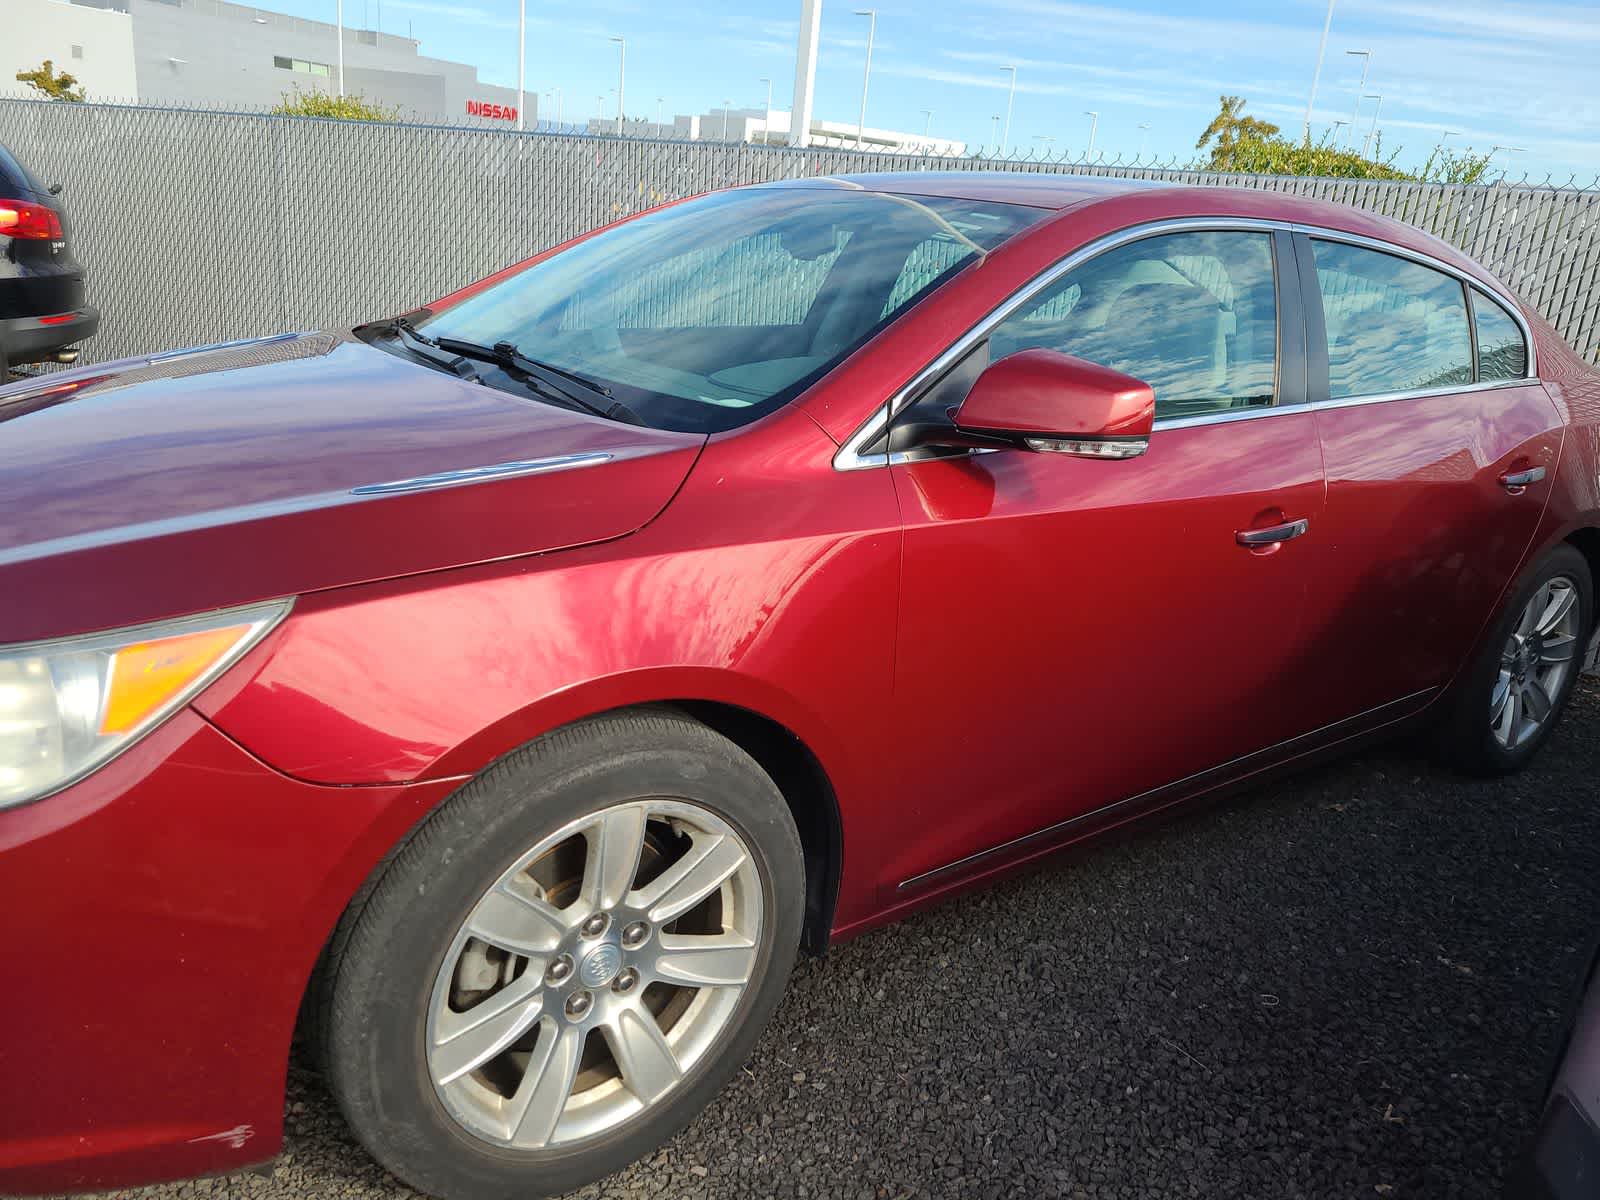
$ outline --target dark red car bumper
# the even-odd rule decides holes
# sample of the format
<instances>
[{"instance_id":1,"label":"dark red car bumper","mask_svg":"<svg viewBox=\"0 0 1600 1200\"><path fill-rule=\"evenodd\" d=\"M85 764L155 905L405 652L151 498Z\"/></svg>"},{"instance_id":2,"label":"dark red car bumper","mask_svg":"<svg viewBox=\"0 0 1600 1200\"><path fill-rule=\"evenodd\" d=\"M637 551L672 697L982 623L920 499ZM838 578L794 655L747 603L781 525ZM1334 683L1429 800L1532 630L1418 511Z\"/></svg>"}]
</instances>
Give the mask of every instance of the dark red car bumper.
<instances>
[{"instance_id":1,"label":"dark red car bumper","mask_svg":"<svg viewBox=\"0 0 1600 1200\"><path fill-rule=\"evenodd\" d=\"M343 905L394 841L455 784L449 780L411 786L327 787L296 781L263 765L191 710L186 710L90 779L42 801L0 815L0 926L5 930L0 976L6 1027L0 1050L0 1194L104 1188L235 1169L273 1157L280 1146L287 1055L304 984Z\"/></svg>"}]
</instances>

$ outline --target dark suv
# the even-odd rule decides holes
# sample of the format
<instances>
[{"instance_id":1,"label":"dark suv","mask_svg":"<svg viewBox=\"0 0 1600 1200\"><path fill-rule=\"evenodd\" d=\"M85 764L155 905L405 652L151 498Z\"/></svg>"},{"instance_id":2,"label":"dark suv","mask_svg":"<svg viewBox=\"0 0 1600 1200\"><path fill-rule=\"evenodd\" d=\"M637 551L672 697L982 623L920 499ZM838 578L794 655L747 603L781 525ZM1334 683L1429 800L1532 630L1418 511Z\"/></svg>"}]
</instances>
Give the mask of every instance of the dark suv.
<instances>
[{"instance_id":1,"label":"dark suv","mask_svg":"<svg viewBox=\"0 0 1600 1200\"><path fill-rule=\"evenodd\" d=\"M0 382L15 364L44 361L73 362L78 352L70 347L95 333L99 322L98 310L84 304L84 272L69 251L64 213L57 197L60 187L46 188L0 144Z\"/></svg>"}]
</instances>

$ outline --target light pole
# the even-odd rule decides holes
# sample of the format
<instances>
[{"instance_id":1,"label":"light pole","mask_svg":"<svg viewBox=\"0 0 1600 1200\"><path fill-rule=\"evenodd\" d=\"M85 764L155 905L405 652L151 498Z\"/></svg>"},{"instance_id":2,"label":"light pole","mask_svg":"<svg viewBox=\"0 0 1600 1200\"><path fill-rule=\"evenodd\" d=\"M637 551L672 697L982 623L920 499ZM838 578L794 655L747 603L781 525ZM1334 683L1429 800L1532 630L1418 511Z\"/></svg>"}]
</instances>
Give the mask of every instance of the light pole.
<instances>
[{"instance_id":1,"label":"light pole","mask_svg":"<svg viewBox=\"0 0 1600 1200\"><path fill-rule=\"evenodd\" d=\"M1336 150L1341 140L1340 133L1340 128L1350 123L1343 119L1336 119L1331 123L1332 133L1332 145Z\"/></svg>"},{"instance_id":2,"label":"light pole","mask_svg":"<svg viewBox=\"0 0 1600 1200\"><path fill-rule=\"evenodd\" d=\"M1309 144L1312 113L1327 41L1336 0L1329 0L1324 26L1319 44L1319 48L1304 122L1303 141Z\"/></svg>"},{"instance_id":3,"label":"light pole","mask_svg":"<svg viewBox=\"0 0 1600 1200\"><path fill-rule=\"evenodd\" d=\"M721 141L728 142L728 130L729 108L731 104L731 99L724 99Z\"/></svg>"},{"instance_id":4,"label":"light pole","mask_svg":"<svg viewBox=\"0 0 1600 1200\"><path fill-rule=\"evenodd\" d=\"M1509 153L1521 153L1526 152L1526 148L1498 144L1492 146L1488 156L1486 158L1485 162L1492 158L1495 153L1503 150Z\"/></svg>"},{"instance_id":5,"label":"light pole","mask_svg":"<svg viewBox=\"0 0 1600 1200\"><path fill-rule=\"evenodd\" d=\"M772 112L772 82L770 78L763 77L758 81L767 84L766 101L762 144L766 146L769 142L770 123Z\"/></svg>"},{"instance_id":6,"label":"light pole","mask_svg":"<svg viewBox=\"0 0 1600 1200\"><path fill-rule=\"evenodd\" d=\"M597 95L597 121L603 121L604 117L604 94Z\"/></svg>"},{"instance_id":7,"label":"light pole","mask_svg":"<svg viewBox=\"0 0 1600 1200\"><path fill-rule=\"evenodd\" d=\"M556 100L557 108L557 118L556 123L558 127L564 123L564 112L563 89L559 86L543 94L547 97L554 96Z\"/></svg>"},{"instance_id":8,"label":"light pole","mask_svg":"<svg viewBox=\"0 0 1600 1200\"><path fill-rule=\"evenodd\" d=\"M663 110L664 98L658 96L656 99L657 108L656 113L656 123L659 133L663 124Z\"/></svg>"},{"instance_id":9,"label":"light pole","mask_svg":"<svg viewBox=\"0 0 1600 1200\"><path fill-rule=\"evenodd\" d=\"M1138 127L1141 132L1141 137L1139 155L1140 161L1144 157L1147 145L1148 132L1152 126L1148 123L1141 123Z\"/></svg>"},{"instance_id":10,"label":"light pole","mask_svg":"<svg viewBox=\"0 0 1600 1200\"><path fill-rule=\"evenodd\" d=\"M856 141L856 150L862 149L862 143L870 77L871 62L875 33L876 10L855 10L854 15L869 17L869 33L867 41L864 72Z\"/></svg>"},{"instance_id":11,"label":"light pole","mask_svg":"<svg viewBox=\"0 0 1600 1200\"><path fill-rule=\"evenodd\" d=\"M624 133L625 93L625 62L626 38L619 36L612 36L608 40L619 44L619 72L618 103L616 125L616 134L621 137Z\"/></svg>"},{"instance_id":12,"label":"light pole","mask_svg":"<svg viewBox=\"0 0 1600 1200\"><path fill-rule=\"evenodd\" d=\"M1004 155L1006 148L1009 143L1009 133L1015 89L1017 68L1013 65L1007 65L1000 69L1010 72L1010 79L1004 129L1001 140L1001 154Z\"/></svg>"},{"instance_id":13,"label":"light pole","mask_svg":"<svg viewBox=\"0 0 1600 1200\"><path fill-rule=\"evenodd\" d=\"M344 85L344 61L342 15L343 9L343 0L336 0L336 29L337 49L338 97L343 98L345 94Z\"/></svg>"},{"instance_id":14,"label":"light pole","mask_svg":"<svg viewBox=\"0 0 1600 1200\"><path fill-rule=\"evenodd\" d=\"M1377 101L1367 135L1363 142L1362 157L1366 158L1369 152L1372 139L1375 133L1379 117L1381 113L1382 94L1375 94L1369 97L1365 96L1361 98L1370 98Z\"/></svg>"},{"instance_id":15,"label":"light pole","mask_svg":"<svg viewBox=\"0 0 1600 1200\"><path fill-rule=\"evenodd\" d=\"M1093 159L1096 139L1099 112L1091 111L1085 111L1083 115L1091 116L1091 126L1085 160L1089 161Z\"/></svg>"},{"instance_id":16,"label":"light pole","mask_svg":"<svg viewBox=\"0 0 1600 1200\"><path fill-rule=\"evenodd\" d=\"M1352 141L1359 119L1360 107L1368 74L1372 52L1371 49L1345 50L1347 56L1359 56L1363 58L1363 66L1360 81L1358 85L1356 107L1349 124L1352 130Z\"/></svg>"},{"instance_id":17,"label":"light pole","mask_svg":"<svg viewBox=\"0 0 1600 1200\"><path fill-rule=\"evenodd\" d=\"M1002 118L998 115L994 115L990 118L992 122L991 133L992 144L998 149L999 143L999 129Z\"/></svg>"},{"instance_id":18,"label":"light pole","mask_svg":"<svg viewBox=\"0 0 1600 1200\"><path fill-rule=\"evenodd\" d=\"M519 131L524 128L525 88L526 1L519 0L518 75L517 127Z\"/></svg>"},{"instance_id":19,"label":"light pole","mask_svg":"<svg viewBox=\"0 0 1600 1200\"><path fill-rule=\"evenodd\" d=\"M929 137L931 133L931 121L933 114L933 110L920 110L925 117L925 127L924 134L925 138Z\"/></svg>"}]
</instances>

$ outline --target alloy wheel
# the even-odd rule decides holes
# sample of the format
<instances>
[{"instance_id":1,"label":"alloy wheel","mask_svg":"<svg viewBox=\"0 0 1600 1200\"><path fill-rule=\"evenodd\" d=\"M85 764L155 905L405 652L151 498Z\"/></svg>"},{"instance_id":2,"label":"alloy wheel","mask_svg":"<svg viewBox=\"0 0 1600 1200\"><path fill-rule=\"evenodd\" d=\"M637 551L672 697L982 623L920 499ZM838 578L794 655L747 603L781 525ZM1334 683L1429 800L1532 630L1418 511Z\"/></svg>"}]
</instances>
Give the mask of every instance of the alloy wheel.
<instances>
[{"instance_id":1,"label":"alloy wheel","mask_svg":"<svg viewBox=\"0 0 1600 1200\"><path fill-rule=\"evenodd\" d=\"M666 798L615 805L567 824L524 853L472 907L439 967L430 999L426 1031L427 1064L436 1094L457 1123L474 1135L496 1145L539 1151L609 1132L652 1107L674 1090L730 1026L759 961L764 899L761 877L749 848L729 823L700 805Z\"/></svg>"},{"instance_id":2,"label":"alloy wheel","mask_svg":"<svg viewBox=\"0 0 1600 1200\"><path fill-rule=\"evenodd\" d=\"M1498 674L1491 693L1489 717L1493 735L1500 748L1515 751L1541 732L1551 719L1575 662L1579 646L1581 616L1578 589L1570 578L1558 575L1542 584L1530 598L1502 650Z\"/></svg>"}]
</instances>

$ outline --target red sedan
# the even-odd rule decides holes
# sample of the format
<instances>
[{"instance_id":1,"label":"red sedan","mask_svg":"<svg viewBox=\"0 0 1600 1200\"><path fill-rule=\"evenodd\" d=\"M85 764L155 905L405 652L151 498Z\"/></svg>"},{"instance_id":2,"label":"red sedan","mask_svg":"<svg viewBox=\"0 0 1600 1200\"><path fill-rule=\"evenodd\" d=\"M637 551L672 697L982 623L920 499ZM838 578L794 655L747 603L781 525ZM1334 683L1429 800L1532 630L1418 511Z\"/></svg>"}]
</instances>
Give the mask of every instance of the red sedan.
<instances>
[{"instance_id":1,"label":"red sedan","mask_svg":"<svg viewBox=\"0 0 1600 1200\"><path fill-rule=\"evenodd\" d=\"M621 1167L684 1126L734 1072L777 1004L793 960L1114 825L1370 738L1426 725L1447 759L1474 772L1524 766L1557 722L1591 639L1600 544L1600 377L1484 270L1446 245L1390 220L1275 193L1031 175L921 173L785 183L713 194L612 225L405 316L343 332L288 335L89 367L0 391L0 905L6 914L0 1192L103 1187L244 1167L278 1151L290 1037L306 1032L352 1129L383 1165L421 1191L456 1199L561 1192Z\"/></svg>"}]
</instances>

